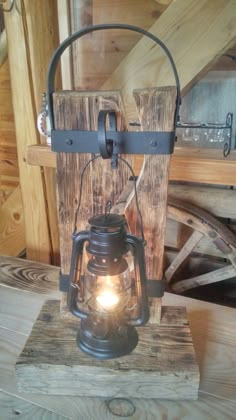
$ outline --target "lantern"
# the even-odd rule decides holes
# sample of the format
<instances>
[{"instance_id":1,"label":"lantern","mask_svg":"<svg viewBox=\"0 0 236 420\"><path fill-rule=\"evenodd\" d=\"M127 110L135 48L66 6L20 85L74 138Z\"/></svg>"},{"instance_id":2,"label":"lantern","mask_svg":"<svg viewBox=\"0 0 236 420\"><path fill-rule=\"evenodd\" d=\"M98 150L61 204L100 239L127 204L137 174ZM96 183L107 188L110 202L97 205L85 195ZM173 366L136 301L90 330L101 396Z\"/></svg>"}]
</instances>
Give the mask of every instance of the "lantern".
<instances>
[{"instance_id":1,"label":"lantern","mask_svg":"<svg viewBox=\"0 0 236 420\"><path fill-rule=\"evenodd\" d=\"M138 335L135 327L145 324L149 318L149 310L146 283L145 264L143 244L141 240L127 232L125 216L107 213L98 215L89 219L90 230L78 232L73 235L73 245L70 272L70 283L68 297L68 305L71 312L81 319L80 328L78 333L77 342L80 349L92 356L103 359L119 357L131 352L136 346L138 342Z\"/></svg>"}]
</instances>

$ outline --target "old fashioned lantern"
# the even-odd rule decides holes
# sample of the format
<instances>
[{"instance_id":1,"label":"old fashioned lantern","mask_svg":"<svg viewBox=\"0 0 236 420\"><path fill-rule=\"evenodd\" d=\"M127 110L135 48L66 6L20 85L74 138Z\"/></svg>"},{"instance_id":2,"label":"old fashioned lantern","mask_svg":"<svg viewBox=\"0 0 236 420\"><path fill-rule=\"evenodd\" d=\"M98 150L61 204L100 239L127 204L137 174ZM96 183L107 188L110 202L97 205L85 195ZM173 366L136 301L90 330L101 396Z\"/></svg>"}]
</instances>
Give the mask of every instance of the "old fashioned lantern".
<instances>
[{"instance_id":1,"label":"old fashioned lantern","mask_svg":"<svg viewBox=\"0 0 236 420\"><path fill-rule=\"evenodd\" d=\"M89 218L90 230L82 231L73 235L73 244L70 273L70 283L68 297L68 305L71 312L81 320L77 341L79 347L85 352L92 356L104 359L118 357L131 352L136 346L138 342L138 336L135 327L145 324L149 318L149 311L146 282L144 251L142 241L135 236L127 232L125 216L106 213Z\"/></svg>"},{"instance_id":2,"label":"old fashioned lantern","mask_svg":"<svg viewBox=\"0 0 236 420\"><path fill-rule=\"evenodd\" d=\"M159 297L163 295L164 288L162 279L158 281L146 279L144 248L145 243L142 219L138 203L134 172L122 155L133 154L173 154L175 139L175 130L179 114L180 98L180 86L177 71L172 56L163 42L154 35L140 28L124 24L104 24L84 28L68 37L55 51L49 66L47 81L47 114L50 124L51 142L52 150L56 152L75 153L91 153L91 158L82 169L80 187L80 194L75 215L71 262L69 275L61 275L60 282L60 290L68 292L68 306L73 315L81 319L77 340L78 346L86 353L97 358L104 359L114 358L130 353L136 346L138 342L138 335L135 327L143 325L149 320L149 311L148 296ZM160 46L166 55L172 68L176 84L177 95L174 122L174 129L170 131L126 132L117 132L116 113L112 110L100 110L98 117L98 131L72 130L59 130L55 129L53 109L53 97L56 69L62 54L74 41L94 31L119 29L129 30L144 35ZM95 215L89 219L90 230L77 231L76 222L81 201L84 173L89 164L99 158L110 159L112 167L115 171L120 160L129 167L134 183L135 199L141 234L141 239L128 232L125 216L111 213L109 201L103 213Z\"/></svg>"}]
</instances>

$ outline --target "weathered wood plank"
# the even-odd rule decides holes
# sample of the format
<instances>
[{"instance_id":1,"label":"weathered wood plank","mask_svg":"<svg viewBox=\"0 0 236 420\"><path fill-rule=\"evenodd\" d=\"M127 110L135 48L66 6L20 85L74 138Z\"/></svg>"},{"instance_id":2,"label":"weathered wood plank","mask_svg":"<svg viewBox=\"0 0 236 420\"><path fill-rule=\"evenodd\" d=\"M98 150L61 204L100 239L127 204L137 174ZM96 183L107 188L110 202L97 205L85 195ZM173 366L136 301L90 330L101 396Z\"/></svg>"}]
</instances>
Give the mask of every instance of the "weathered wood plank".
<instances>
[{"instance_id":1,"label":"weathered wood plank","mask_svg":"<svg viewBox=\"0 0 236 420\"><path fill-rule=\"evenodd\" d=\"M118 117L117 126L118 130L124 130L125 126L120 95L116 92L58 92L54 94L54 103L55 125L57 129L84 129L97 130L97 119L99 110L112 110L116 111ZM57 172L58 216L60 237L61 265L62 274L69 274L72 241L71 236L74 229L74 211L77 206L80 189L81 172L86 164L93 155L89 154L57 153ZM78 231L86 228L88 219L94 214L100 213L105 210L106 201L110 200L114 205L130 175L128 168L121 163L116 170L111 169L111 165L110 160L96 159L87 169L84 178L80 211L78 216L77 227ZM132 156L127 156L126 159L132 166ZM62 303L66 298L64 293L62 299Z\"/></svg>"},{"instance_id":2,"label":"weathered wood plank","mask_svg":"<svg viewBox=\"0 0 236 420\"><path fill-rule=\"evenodd\" d=\"M117 414L124 415L129 413L130 405L134 407L139 418L144 418L148 415L154 418L166 416L167 411L169 416L182 418L184 416L192 417L194 415L198 418L209 416L209 420L212 417L225 419L225 415L233 419L236 411L236 403L229 400L208 395L200 391L198 401L179 400L177 401L171 400L145 399L141 398L137 399L130 399L130 404L124 406L123 401L114 397L110 411L107 405L108 401L107 398L83 397L73 397L60 395L24 394L18 392L16 388L14 374L15 366L15 362L25 340L24 336L20 333L21 329L19 325L19 333L8 331L0 328L1 342L0 346L1 350L0 355L0 372L1 386L5 391L45 409L66 417L77 419L96 420L98 419L111 420L111 414ZM24 324L23 313L20 317L21 324ZM215 354L214 347L211 350L211 354ZM194 302L194 300L186 299L190 302ZM202 324L198 331L202 331ZM10 297L10 302L15 302ZM229 373L228 378L231 378ZM210 304L205 303L206 306ZM217 348L219 351L219 344Z\"/></svg>"},{"instance_id":3,"label":"weathered wood plank","mask_svg":"<svg viewBox=\"0 0 236 420\"><path fill-rule=\"evenodd\" d=\"M26 420L32 420L30 419L40 420L43 418L50 420L62 420L68 418L53 412L51 412L36 404L34 404L21 397L16 397L16 396L0 390L0 398L1 414L2 418L8 419L13 418L17 416Z\"/></svg>"},{"instance_id":4,"label":"weathered wood plank","mask_svg":"<svg viewBox=\"0 0 236 420\"><path fill-rule=\"evenodd\" d=\"M51 258L51 248L49 230L45 199L44 198L44 183L42 177L40 168L33 167L26 164L25 157L25 150L29 144L39 143L39 137L35 123L36 119L34 97L32 82L32 76L29 65L28 46L26 33L27 29L25 18L24 7L21 14L13 7L12 13L5 13L5 20L8 42L8 54L11 78L13 103L18 151L18 156L25 220L27 220L25 227L27 256L31 259L46 262L50 262Z\"/></svg>"},{"instance_id":5,"label":"weathered wood plank","mask_svg":"<svg viewBox=\"0 0 236 420\"><path fill-rule=\"evenodd\" d=\"M46 296L51 295L55 296L59 296L58 286L59 268L35 262L22 259L19 259L7 256L0 256L0 284L13 288L44 295Z\"/></svg>"},{"instance_id":6,"label":"weathered wood plank","mask_svg":"<svg viewBox=\"0 0 236 420\"><path fill-rule=\"evenodd\" d=\"M235 393L236 389L235 354L233 350L236 344L235 327L235 313L234 309L184 297L183 296L166 293L163 299L165 305L183 305L187 306L194 344L201 370L201 380L199 397L198 401L177 401L150 399L131 399L136 409L136 415L140 418L150 417L157 418L165 416L173 417L205 418L234 419L236 411ZM22 394L18 394L15 387L14 364L23 345L25 338L20 332L24 333L28 323L34 321L34 305L38 298L36 294L32 295L29 307L26 300L27 314L24 309L25 303L25 294L21 292L21 305L18 305L18 319L13 327L13 320L16 306L15 301L17 294L12 294L12 289L6 288L8 295L4 298L9 303L8 312L12 322L12 328L19 333L13 333L3 328L5 335L1 334L0 373L1 387L5 390L22 398ZM55 396L51 395L27 394L27 400L40 406L66 417L93 420L99 418L110 420L111 414L107 407L107 399L83 397ZM120 401L115 399L116 412L125 414L119 408ZM4 327L5 319L0 314L0 325ZM46 271L48 266L44 266Z\"/></svg>"},{"instance_id":7,"label":"weathered wood plank","mask_svg":"<svg viewBox=\"0 0 236 420\"><path fill-rule=\"evenodd\" d=\"M145 237L147 244L145 251L145 257L148 279L159 280L163 279L163 268L164 246L167 211L167 194L170 156L166 155L145 155L144 160L137 183L137 191L140 210L142 215ZM175 87L165 87L134 91L134 95L140 119L142 130L153 131L170 131L173 129L176 99L176 91ZM128 221L132 232L140 236L140 227L134 199L127 211L129 216ZM161 300L160 298L159 320L161 316Z\"/></svg>"},{"instance_id":8,"label":"weathered wood plank","mask_svg":"<svg viewBox=\"0 0 236 420\"><path fill-rule=\"evenodd\" d=\"M201 183L205 184L224 185L235 185L236 173L236 153L233 149L230 155L225 159L222 154L222 150L195 149L191 148L187 149L181 148L177 146L171 160L169 179L175 181L181 181ZM48 146L29 146L27 150L27 163L38 166L46 166L54 168L56 167L56 153L51 151ZM141 157L136 157L134 170L135 169L136 176L143 164L143 158Z\"/></svg>"},{"instance_id":9,"label":"weathered wood plank","mask_svg":"<svg viewBox=\"0 0 236 420\"><path fill-rule=\"evenodd\" d=\"M168 196L181 199L181 200L186 201L196 206L200 207L209 212L213 215L218 217L229 218L236 218L236 212L235 208L236 202L236 190L213 187L208 187L193 185L182 185L175 183L170 183L168 187Z\"/></svg>"},{"instance_id":10,"label":"weathered wood plank","mask_svg":"<svg viewBox=\"0 0 236 420\"><path fill-rule=\"evenodd\" d=\"M51 0L49 4L47 0L43 0L39 3L29 0L25 0L23 10L23 21L25 28L25 40L29 62L29 71L32 78L32 91L34 112L36 116L41 112L42 102L42 92L45 91L47 70L50 59L59 42L57 19L57 0ZM56 195L55 171L50 168L41 168L43 186L48 224L48 229L51 252L51 263L57 265L60 263L59 252L59 241L57 216ZM46 138L39 135L39 142L45 145ZM34 122L36 118L34 115Z\"/></svg>"},{"instance_id":11,"label":"weathered wood plank","mask_svg":"<svg viewBox=\"0 0 236 420\"><path fill-rule=\"evenodd\" d=\"M230 43L235 43L236 31L234 23L236 17L235 0L198 0L198 3L194 0L176 0L170 5L156 22L150 27L149 31L159 37L167 46L172 54L178 70L182 89L186 90L200 72L225 49L229 49ZM155 86L167 86L173 84L173 74L167 59L163 60L164 53L160 49L154 48L154 43L146 37L143 37L128 54L103 85L101 89L120 89L123 97L128 122L137 117L132 93L134 89Z\"/></svg>"},{"instance_id":12,"label":"weathered wood plank","mask_svg":"<svg viewBox=\"0 0 236 420\"><path fill-rule=\"evenodd\" d=\"M178 399L197 399L199 375L186 315L185 308L165 308L161 325L147 325L139 329L139 344L131 354L118 359L100 361L87 356L78 350L75 339L76 332L78 328L78 320L61 320L58 301L47 301L42 309L24 349L16 365L17 384L20 391L28 392L48 393L66 395L79 395L113 397L134 397Z\"/></svg>"},{"instance_id":13,"label":"weathered wood plank","mask_svg":"<svg viewBox=\"0 0 236 420\"><path fill-rule=\"evenodd\" d=\"M24 250L26 246L25 235L25 225L24 212L21 193L21 188L17 187L9 196L5 202L0 207L0 254L6 254L12 256L17 256Z\"/></svg>"}]
</instances>

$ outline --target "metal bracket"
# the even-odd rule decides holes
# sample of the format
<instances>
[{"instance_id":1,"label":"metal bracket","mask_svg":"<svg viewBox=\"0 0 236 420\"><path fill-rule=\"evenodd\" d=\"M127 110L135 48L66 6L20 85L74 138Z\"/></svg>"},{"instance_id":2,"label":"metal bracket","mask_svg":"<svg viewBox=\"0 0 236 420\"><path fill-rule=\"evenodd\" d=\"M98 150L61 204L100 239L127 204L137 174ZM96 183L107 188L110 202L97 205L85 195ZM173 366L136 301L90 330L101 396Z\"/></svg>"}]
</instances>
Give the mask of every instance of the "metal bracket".
<instances>
[{"instance_id":1,"label":"metal bracket","mask_svg":"<svg viewBox=\"0 0 236 420\"><path fill-rule=\"evenodd\" d=\"M178 121L177 124L176 128L180 129L185 128L183 129L189 128L193 128L209 130L211 129L218 130L225 130L225 129L229 130L229 137L228 141L224 143L223 153L224 157L228 156L231 150L232 143L232 139L233 119L233 113L229 112L226 117L225 124L213 123L185 123L181 121Z\"/></svg>"},{"instance_id":2,"label":"metal bracket","mask_svg":"<svg viewBox=\"0 0 236 420\"><path fill-rule=\"evenodd\" d=\"M154 297L159 298L163 296L164 295L165 287L165 282L162 278L162 280L147 280L147 293L149 297Z\"/></svg>"},{"instance_id":3,"label":"metal bracket","mask_svg":"<svg viewBox=\"0 0 236 420\"><path fill-rule=\"evenodd\" d=\"M110 153L113 154L151 154L149 155L162 154L164 155L173 153L175 141L175 132L128 132L108 131L107 133L106 149L111 152L108 154L108 158L111 157ZM56 152L81 153L89 153L100 154L100 149L98 141L98 133L94 131L66 130L53 130L51 139L52 143L52 150Z\"/></svg>"},{"instance_id":4,"label":"metal bracket","mask_svg":"<svg viewBox=\"0 0 236 420\"><path fill-rule=\"evenodd\" d=\"M69 288L69 274L62 274L60 271L59 276L59 290L62 292L68 292Z\"/></svg>"}]
</instances>

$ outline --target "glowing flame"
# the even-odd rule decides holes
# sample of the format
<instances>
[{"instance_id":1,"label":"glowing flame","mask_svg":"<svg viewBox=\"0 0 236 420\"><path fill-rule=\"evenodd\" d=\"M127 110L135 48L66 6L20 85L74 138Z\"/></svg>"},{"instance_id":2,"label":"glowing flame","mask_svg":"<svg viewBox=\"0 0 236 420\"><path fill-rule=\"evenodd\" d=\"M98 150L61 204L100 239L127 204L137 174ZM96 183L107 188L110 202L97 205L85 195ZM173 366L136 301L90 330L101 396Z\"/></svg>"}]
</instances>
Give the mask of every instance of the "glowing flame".
<instances>
[{"instance_id":1,"label":"glowing flame","mask_svg":"<svg viewBox=\"0 0 236 420\"><path fill-rule=\"evenodd\" d=\"M117 305L119 301L119 297L111 291L110 290L106 290L96 297L97 302L103 307L106 309L110 309Z\"/></svg>"}]
</instances>

